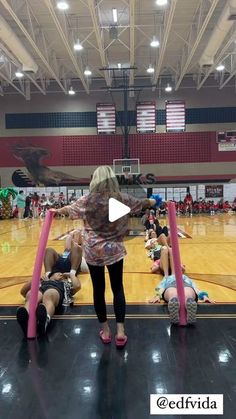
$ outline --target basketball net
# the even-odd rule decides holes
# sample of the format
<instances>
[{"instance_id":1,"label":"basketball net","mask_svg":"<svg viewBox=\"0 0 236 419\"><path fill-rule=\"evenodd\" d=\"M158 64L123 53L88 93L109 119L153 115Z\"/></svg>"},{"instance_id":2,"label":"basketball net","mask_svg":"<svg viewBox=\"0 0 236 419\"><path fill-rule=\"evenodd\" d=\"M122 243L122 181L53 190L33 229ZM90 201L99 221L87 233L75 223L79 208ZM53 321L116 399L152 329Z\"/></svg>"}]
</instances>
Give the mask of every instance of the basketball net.
<instances>
[{"instance_id":1,"label":"basketball net","mask_svg":"<svg viewBox=\"0 0 236 419\"><path fill-rule=\"evenodd\" d=\"M123 174L125 178L125 179L129 179L129 174L130 174L129 170L125 170L124 169Z\"/></svg>"}]
</instances>

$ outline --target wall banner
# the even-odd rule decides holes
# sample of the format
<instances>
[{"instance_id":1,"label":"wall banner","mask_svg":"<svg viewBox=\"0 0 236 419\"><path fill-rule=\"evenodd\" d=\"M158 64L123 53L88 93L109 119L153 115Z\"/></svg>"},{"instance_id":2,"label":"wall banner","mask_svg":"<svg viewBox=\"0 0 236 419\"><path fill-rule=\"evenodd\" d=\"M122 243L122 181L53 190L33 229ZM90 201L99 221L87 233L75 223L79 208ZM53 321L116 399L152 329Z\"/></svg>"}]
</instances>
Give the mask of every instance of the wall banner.
<instances>
[{"instance_id":1,"label":"wall banner","mask_svg":"<svg viewBox=\"0 0 236 419\"><path fill-rule=\"evenodd\" d=\"M218 146L218 151L222 152L223 151L236 151L236 142L227 142L223 143L219 143Z\"/></svg>"},{"instance_id":2,"label":"wall banner","mask_svg":"<svg viewBox=\"0 0 236 419\"><path fill-rule=\"evenodd\" d=\"M205 197L208 198L223 198L223 185L206 185L205 188Z\"/></svg>"}]
</instances>

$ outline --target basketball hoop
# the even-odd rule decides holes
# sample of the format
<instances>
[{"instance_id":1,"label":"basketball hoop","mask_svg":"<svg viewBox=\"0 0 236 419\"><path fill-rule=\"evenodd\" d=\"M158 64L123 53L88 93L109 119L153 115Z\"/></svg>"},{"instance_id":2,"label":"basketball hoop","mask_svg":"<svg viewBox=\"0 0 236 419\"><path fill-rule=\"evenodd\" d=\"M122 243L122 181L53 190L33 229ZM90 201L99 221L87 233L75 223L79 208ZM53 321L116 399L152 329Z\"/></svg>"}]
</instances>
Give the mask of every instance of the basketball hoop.
<instances>
[{"instance_id":1,"label":"basketball hoop","mask_svg":"<svg viewBox=\"0 0 236 419\"><path fill-rule=\"evenodd\" d=\"M122 175L126 178L130 177L129 176L129 175L138 174L140 173L140 164L139 159L114 159L113 162L113 169L116 175Z\"/></svg>"},{"instance_id":2,"label":"basketball hoop","mask_svg":"<svg viewBox=\"0 0 236 419\"><path fill-rule=\"evenodd\" d=\"M129 168L124 167L122 173L123 171L123 174L126 180L129 180L130 170Z\"/></svg>"}]
</instances>

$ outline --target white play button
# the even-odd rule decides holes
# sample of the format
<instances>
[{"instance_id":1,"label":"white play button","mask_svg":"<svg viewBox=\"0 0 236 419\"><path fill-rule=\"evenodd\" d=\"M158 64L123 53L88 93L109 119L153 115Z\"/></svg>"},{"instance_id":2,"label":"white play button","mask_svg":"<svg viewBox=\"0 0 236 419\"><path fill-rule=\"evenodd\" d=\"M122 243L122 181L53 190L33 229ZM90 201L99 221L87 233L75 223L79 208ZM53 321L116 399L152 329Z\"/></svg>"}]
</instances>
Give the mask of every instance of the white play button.
<instances>
[{"instance_id":1,"label":"white play button","mask_svg":"<svg viewBox=\"0 0 236 419\"><path fill-rule=\"evenodd\" d=\"M131 209L127 206L115 199L114 198L110 198L109 201L109 222L113 222L117 220L130 213Z\"/></svg>"}]
</instances>

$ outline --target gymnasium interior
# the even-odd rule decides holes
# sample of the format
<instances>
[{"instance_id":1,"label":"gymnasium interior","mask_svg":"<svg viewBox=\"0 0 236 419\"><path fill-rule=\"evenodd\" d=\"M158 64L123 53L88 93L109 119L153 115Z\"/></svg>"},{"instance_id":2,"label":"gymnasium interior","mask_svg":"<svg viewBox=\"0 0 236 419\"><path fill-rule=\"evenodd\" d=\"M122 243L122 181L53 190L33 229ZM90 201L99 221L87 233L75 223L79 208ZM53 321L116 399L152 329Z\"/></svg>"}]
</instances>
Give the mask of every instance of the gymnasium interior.
<instances>
[{"instance_id":1,"label":"gymnasium interior","mask_svg":"<svg viewBox=\"0 0 236 419\"><path fill-rule=\"evenodd\" d=\"M235 419L236 406L236 94L236 0L0 0L0 310L0 419L122 419L175 418L198 415ZM150 303L163 276L152 272L152 262L145 248L144 212L129 217L129 226L124 242L127 254L124 260L123 279L126 302L125 330L129 339L123 349L118 349L113 342L106 346L99 338L99 324L94 310L92 281L88 272L80 272L81 290L75 294L73 304L55 312L45 335L31 339L24 336L16 318L17 309L26 302L21 294L22 286L31 280L37 264L41 240L49 209L57 209L89 195L91 177L98 166L110 166L114 171L122 192L140 199L159 195L162 199L161 210L157 210L158 224L169 227L168 202L175 202L179 252L187 276L209 297L209 302L198 300L196 324L187 326L171 324L166 302ZM76 230L83 231L83 220L57 215L52 221L47 242L58 254L63 254L66 237ZM106 299L108 316L113 339L115 335L115 317L109 276L106 269ZM180 402L173 413L164 404L167 396ZM20 191L29 203L22 213L17 205ZM206 412L203 402L210 398L213 402ZM197 405L183 403L183 396ZM190 206L185 200L189 193L192 200Z\"/></svg>"}]
</instances>

